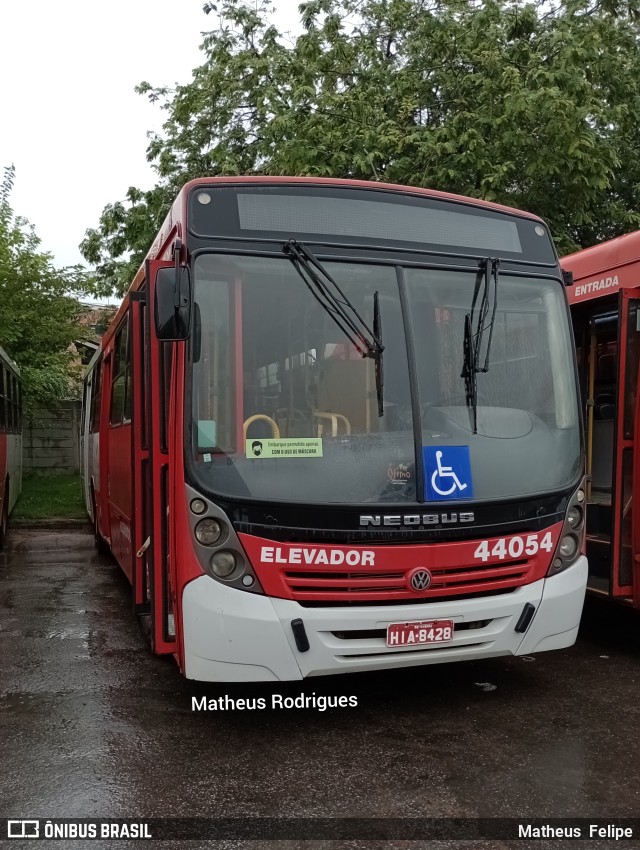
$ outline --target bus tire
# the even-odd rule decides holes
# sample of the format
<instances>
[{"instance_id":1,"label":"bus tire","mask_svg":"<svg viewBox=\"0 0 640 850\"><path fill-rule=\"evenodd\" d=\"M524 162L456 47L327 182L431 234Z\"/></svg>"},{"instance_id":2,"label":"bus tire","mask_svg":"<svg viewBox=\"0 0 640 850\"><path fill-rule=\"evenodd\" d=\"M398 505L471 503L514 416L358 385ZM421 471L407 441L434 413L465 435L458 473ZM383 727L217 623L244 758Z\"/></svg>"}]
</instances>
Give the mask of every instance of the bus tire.
<instances>
[{"instance_id":1,"label":"bus tire","mask_svg":"<svg viewBox=\"0 0 640 850\"><path fill-rule=\"evenodd\" d=\"M5 483L2 510L2 515L0 521L0 552L4 549L7 537L8 521L8 515L9 493L8 482Z\"/></svg>"},{"instance_id":2,"label":"bus tire","mask_svg":"<svg viewBox=\"0 0 640 850\"><path fill-rule=\"evenodd\" d=\"M94 492L92 490L92 502L94 526L94 545L99 555L104 555L108 554L109 549L104 539L100 533Z\"/></svg>"}]
</instances>

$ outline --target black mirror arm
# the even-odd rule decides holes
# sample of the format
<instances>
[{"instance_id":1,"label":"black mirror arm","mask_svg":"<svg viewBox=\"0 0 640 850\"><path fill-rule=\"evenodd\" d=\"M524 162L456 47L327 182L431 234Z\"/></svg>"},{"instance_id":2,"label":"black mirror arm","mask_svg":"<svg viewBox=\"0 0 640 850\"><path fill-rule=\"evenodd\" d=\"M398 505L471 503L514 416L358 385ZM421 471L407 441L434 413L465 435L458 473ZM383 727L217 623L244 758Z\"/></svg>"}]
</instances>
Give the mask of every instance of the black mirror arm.
<instances>
[{"instance_id":1,"label":"black mirror arm","mask_svg":"<svg viewBox=\"0 0 640 850\"><path fill-rule=\"evenodd\" d=\"M175 263L175 274L174 297L174 308L177 315L180 308L180 264L182 248L182 240L177 237L174 242L173 247L173 252Z\"/></svg>"}]
</instances>

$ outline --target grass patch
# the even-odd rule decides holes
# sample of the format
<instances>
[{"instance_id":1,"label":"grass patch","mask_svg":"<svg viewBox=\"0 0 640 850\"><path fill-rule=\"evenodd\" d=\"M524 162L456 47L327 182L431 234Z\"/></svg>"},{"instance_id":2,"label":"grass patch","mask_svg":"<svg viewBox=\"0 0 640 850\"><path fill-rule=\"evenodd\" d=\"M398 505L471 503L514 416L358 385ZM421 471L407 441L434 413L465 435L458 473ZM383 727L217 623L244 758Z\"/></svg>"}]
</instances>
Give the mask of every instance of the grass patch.
<instances>
[{"instance_id":1,"label":"grass patch","mask_svg":"<svg viewBox=\"0 0 640 850\"><path fill-rule=\"evenodd\" d=\"M72 473L62 473L48 476L24 476L22 492L11 515L11 519L27 520L66 519L87 519L82 493L80 475Z\"/></svg>"}]
</instances>

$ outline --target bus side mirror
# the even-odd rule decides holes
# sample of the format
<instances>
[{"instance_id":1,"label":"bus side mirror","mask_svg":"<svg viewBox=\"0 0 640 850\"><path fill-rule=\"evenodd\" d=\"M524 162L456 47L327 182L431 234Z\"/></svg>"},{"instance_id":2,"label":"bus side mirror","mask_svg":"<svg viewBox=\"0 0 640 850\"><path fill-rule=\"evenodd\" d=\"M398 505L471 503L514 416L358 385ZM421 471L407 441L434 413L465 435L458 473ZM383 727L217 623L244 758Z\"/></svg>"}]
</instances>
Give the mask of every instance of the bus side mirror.
<instances>
[{"instance_id":1,"label":"bus side mirror","mask_svg":"<svg viewBox=\"0 0 640 850\"><path fill-rule=\"evenodd\" d=\"M189 337L192 311L191 284L190 272L188 267L168 267L157 270L155 282L155 323L156 335L160 341L183 341Z\"/></svg>"}]
</instances>

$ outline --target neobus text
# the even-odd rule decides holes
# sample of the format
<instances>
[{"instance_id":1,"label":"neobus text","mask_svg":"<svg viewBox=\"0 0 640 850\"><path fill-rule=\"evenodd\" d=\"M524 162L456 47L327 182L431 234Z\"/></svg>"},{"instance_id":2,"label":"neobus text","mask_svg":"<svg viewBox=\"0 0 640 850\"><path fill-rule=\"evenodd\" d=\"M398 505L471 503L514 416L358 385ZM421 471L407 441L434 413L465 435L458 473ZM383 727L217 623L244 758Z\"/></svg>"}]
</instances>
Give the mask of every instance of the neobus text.
<instances>
[{"instance_id":1,"label":"neobus text","mask_svg":"<svg viewBox=\"0 0 640 850\"><path fill-rule=\"evenodd\" d=\"M418 514L402 515L360 515L360 526L385 526L389 527L406 526L434 525L441 524L473 523L476 515L472 512L450 513Z\"/></svg>"}]
</instances>

